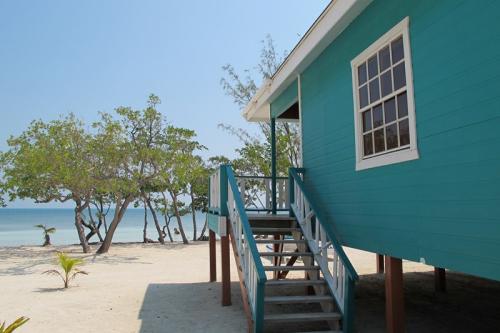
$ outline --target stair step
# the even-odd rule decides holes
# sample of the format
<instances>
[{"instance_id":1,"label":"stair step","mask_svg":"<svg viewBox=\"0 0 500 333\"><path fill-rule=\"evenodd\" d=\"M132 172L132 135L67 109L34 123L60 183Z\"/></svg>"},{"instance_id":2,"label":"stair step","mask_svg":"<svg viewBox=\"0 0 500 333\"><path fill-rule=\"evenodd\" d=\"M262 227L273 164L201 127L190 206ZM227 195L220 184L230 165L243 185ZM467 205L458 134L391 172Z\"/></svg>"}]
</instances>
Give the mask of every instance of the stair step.
<instances>
[{"instance_id":1,"label":"stair step","mask_svg":"<svg viewBox=\"0 0 500 333\"><path fill-rule=\"evenodd\" d=\"M342 316L338 313L334 312L321 312L317 313L296 313L274 314L264 315L264 320L267 322L304 322L323 321L340 320Z\"/></svg>"},{"instance_id":2,"label":"stair step","mask_svg":"<svg viewBox=\"0 0 500 333\"><path fill-rule=\"evenodd\" d=\"M267 227L265 228L253 228L252 231L253 233L258 235L273 234L290 234L293 232L299 232L302 230L299 228L285 228L287 227L279 228L271 228Z\"/></svg>"},{"instance_id":3,"label":"stair step","mask_svg":"<svg viewBox=\"0 0 500 333\"><path fill-rule=\"evenodd\" d=\"M333 297L326 295L309 295L305 296L270 296L264 298L264 302L270 304L285 304L306 303L310 303L329 302L333 302Z\"/></svg>"},{"instance_id":4,"label":"stair step","mask_svg":"<svg viewBox=\"0 0 500 333\"><path fill-rule=\"evenodd\" d=\"M255 242L257 243L261 243L280 244L303 244L307 242L304 240L285 239L283 240L264 239L256 239Z\"/></svg>"},{"instance_id":5,"label":"stair step","mask_svg":"<svg viewBox=\"0 0 500 333\"><path fill-rule=\"evenodd\" d=\"M264 256L264 257L268 256L277 257L283 257L302 256L313 256L313 253L309 252L259 252L260 256Z\"/></svg>"},{"instance_id":6,"label":"stair step","mask_svg":"<svg viewBox=\"0 0 500 333\"><path fill-rule=\"evenodd\" d=\"M324 285L327 283L322 279L317 280L295 279L285 279L283 280L269 280L266 282L266 286L307 286L320 285Z\"/></svg>"},{"instance_id":7,"label":"stair step","mask_svg":"<svg viewBox=\"0 0 500 333\"><path fill-rule=\"evenodd\" d=\"M300 333L342 333L342 331L332 330L328 330L330 331L313 331L301 332L297 332Z\"/></svg>"},{"instance_id":8,"label":"stair step","mask_svg":"<svg viewBox=\"0 0 500 333\"><path fill-rule=\"evenodd\" d=\"M264 266L264 270L267 271L295 271L318 270L321 268L318 266Z\"/></svg>"}]
</instances>

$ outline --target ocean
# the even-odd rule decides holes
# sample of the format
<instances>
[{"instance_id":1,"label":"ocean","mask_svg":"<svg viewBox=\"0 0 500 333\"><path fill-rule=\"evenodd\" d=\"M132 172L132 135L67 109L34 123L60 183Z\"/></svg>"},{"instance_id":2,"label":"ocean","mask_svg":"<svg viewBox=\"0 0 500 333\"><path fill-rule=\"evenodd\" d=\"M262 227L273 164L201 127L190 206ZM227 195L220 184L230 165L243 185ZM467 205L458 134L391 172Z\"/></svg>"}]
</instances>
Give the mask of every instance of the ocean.
<instances>
[{"instance_id":1,"label":"ocean","mask_svg":"<svg viewBox=\"0 0 500 333\"><path fill-rule=\"evenodd\" d=\"M41 245L43 241L42 231L33 226L37 224L44 224L50 227L56 227L56 232L50 236L53 245L59 245L78 244L79 242L74 223L74 209L60 209L38 208L28 209L6 208L0 208L0 246ZM142 242L143 238L144 210L131 208L127 210L123 219L115 232L113 239L114 242ZM182 217L183 226L188 239L192 240L192 216L189 214ZM148 213L148 222L147 235L149 239L157 240L158 236L152 216ZM202 229L205 221L205 214L201 212L196 213L197 222L198 236ZM170 224L172 233L175 228L179 228L174 218ZM109 225L114 212L110 210L107 220ZM159 222L163 227L164 223L163 216L159 215ZM175 241L181 241L180 235L173 235ZM96 235L89 241L94 242L98 241L98 237ZM101 235L105 237L104 227L101 227Z\"/></svg>"}]
</instances>

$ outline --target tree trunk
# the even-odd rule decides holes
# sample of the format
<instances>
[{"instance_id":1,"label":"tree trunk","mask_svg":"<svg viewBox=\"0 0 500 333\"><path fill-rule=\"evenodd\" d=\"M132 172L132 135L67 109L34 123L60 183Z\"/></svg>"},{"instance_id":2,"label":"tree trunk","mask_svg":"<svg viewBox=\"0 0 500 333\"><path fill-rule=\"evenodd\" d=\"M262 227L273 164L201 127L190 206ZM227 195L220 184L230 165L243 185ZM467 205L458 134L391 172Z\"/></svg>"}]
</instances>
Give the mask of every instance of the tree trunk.
<instances>
[{"instance_id":1,"label":"tree trunk","mask_svg":"<svg viewBox=\"0 0 500 333\"><path fill-rule=\"evenodd\" d=\"M177 204L177 197L173 192L169 191L171 198L172 198L174 211L178 224L182 239L184 244L188 244L189 243L186 236L185 235L184 231L183 226L179 212Z\"/></svg>"},{"instance_id":2,"label":"tree trunk","mask_svg":"<svg viewBox=\"0 0 500 333\"><path fill-rule=\"evenodd\" d=\"M75 225L82 248L84 253L89 253L90 251L90 247L86 238L82 223L82 215L81 217L82 211L86 208L82 206L80 201L78 200L76 204L75 211Z\"/></svg>"},{"instance_id":3,"label":"tree trunk","mask_svg":"<svg viewBox=\"0 0 500 333\"><path fill-rule=\"evenodd\" d=\"M164 201L165 211L164 217L165 223L165 225L164 230L166 227L167 231L167 232L170 242L173 242L173 238L170 229L169 224L170 220L168 217L168 204L166 196L164 192L161 192Z\"/></svg>"},{"instance_id":4,"label":"tree trunk","mask_svg":"<svg viewBox=\"0 0 500 333\"><path fill-rule=\"evenodd\" d=\"M122 198L117 198L116 203L114 216L112 220L107 233L104 239L104 241L99 248L96 253L99 254L107 253L112 243L112 239L115 231L122 219L126 211L128 206L133 199L133 196L129 196L125 198L122 204L120 204Z\"/></svg>"},{"instance_id":5,"label":"tree trunk","mask_svg":"<svg viewBox=\"0 0 500 333\"><path fill-rule=\"evenodd\" d=\"M161 244L165 244L165 242L162 230L159 223L156 212L153 206L152 206L150 198L146 198L145 196L145 200L151 212L158 234L159 235L158 240Z\"/></svg>"},{"instance_id":6,"label":"tree trunk","mask_svg":"<svg viewBox=\"0 0 500 333\"><path fill-rule=\"evenodd\" d=\"M148 225L147 218L147 210L146 203L144 200L144 220L143 237L143 241L144 243L148 243L147 232L147 223Z\"/></svg>"},{"instance_id":7,"label":"tree trunk","mask_svg":"<svg viewBox=\"0 0 500 333\"><path fill-rule=\"evenodd\" d=\"M191 185L190 187L191 206L192 217L193 229L193 241L196 241L197 237L197 232L196 217L196 213L194 203L194 196L193 191Z\"/></svg>"},{"instance_id":8,"label":"tree trunk","mask_svg":"<svg viewBox=\"0 0 500 333\"><path fill-rule=\"evenodd\" d=\"M204 240L206 229L207 231L208 221L208 215L206 215L205 220L204 226L202 230L199 238L197 239L200 240Z\"/></svg>"},{"instance_id":9,"label":"tree trunk","mask_svg":"<svg viewBox=\"0 0 500 333\"><path fill-rule=\"evenodd\" d=\"M90 229L90 231L86 236L87 241L88 241L95 235L97 235L101 243L102 241L103 243L103 239L100 233L101 222L101 220L97 226L95 222L92 215L91 207L89 204L88 208L88 212L90 221L90 223L86 225L82 219L82 224L86 227Z\"/></svg>"},{"instance_id":10,"label":"tree trunk","mask_svg":"<svg viewBox=\"0 0 500 333\"><path fill-rule=\"evenodd\" d=\"M49 234L45 234L45 241L43 245L43 247L48 246L52 245L51 244L50 236Z\"/></svg>"}]
</instances>

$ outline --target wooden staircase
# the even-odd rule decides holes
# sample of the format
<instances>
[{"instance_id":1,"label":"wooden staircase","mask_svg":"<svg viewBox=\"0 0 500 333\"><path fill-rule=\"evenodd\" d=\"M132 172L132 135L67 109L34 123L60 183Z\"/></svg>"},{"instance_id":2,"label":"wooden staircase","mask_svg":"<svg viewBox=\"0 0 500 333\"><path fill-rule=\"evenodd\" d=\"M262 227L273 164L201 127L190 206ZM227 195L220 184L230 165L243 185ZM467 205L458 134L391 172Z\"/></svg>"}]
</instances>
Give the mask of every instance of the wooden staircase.
<instances>
[{"instance_id":1,"label":"wooden staircase","mask_svg":"<svg viewBox=\"0 0 500 333\"><path fill-rule=\"evenodd\" d=\"M335 301L320 273L320 267L315 264L314 258L295 219L287 216L271 215L249 215L248 219L258 247L260 257L267 277L264 300L264 332L340 332L339 328L342 315L336 310Z\"/></svg>"}]
</instances>

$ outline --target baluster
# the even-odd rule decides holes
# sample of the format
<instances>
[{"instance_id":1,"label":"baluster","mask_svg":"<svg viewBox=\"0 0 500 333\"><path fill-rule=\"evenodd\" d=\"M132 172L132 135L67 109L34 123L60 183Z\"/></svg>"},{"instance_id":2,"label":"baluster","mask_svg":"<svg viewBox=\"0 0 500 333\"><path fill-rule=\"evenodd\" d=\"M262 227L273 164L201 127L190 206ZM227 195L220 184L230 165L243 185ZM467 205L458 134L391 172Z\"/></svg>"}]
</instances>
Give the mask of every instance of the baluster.
<instances>
[{"instance_id":1,"label":"baluster","mask_svg":"<svg viewBox=\"0 0 500 333\"><path fill-rule=\"evenodd\" d=\"M334 266L333 264L334 271L333 273L334 283L335 284L334 287L336 291L338 288L338 255L336 251L334 249Z\"/></svg>"},{"instance_id":2,"label":"baluster","mask_svg":"<svg viewBox=\"0 0 500 333\"><path fill-rule=\"evenodd\" d=\"M322 258L324 267L328 267L328 254L327 237L326 233L324 229L319 222L318 224L320 228L321 243L322 249ZM317 217L316 220L318 221Z\"/></svg>"}]
</instances>

